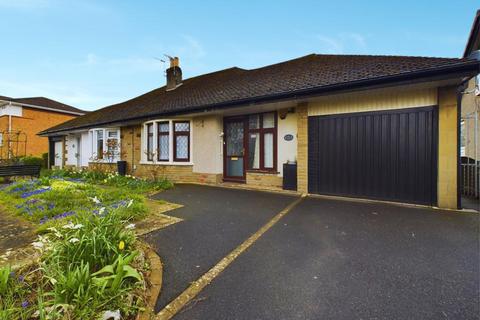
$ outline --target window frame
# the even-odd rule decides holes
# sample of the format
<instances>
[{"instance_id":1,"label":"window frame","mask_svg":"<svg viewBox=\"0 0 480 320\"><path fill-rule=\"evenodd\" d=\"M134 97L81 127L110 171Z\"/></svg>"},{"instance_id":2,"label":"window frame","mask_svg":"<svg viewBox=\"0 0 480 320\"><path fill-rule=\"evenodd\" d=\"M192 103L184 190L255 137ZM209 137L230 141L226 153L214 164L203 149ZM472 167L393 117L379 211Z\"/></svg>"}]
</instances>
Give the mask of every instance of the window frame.
<instances>
[{"instance_id":1,"label":"window frame","mask_svg":"<svg viewBox=\"0 0 480 320\"><path fill-rule=\"evenodd\" d=\"M172 133L173 139L173 161L176 162L190 162L190 142L191 122L186 120L174 120L176 121L172 121L173 135ZM183 136L187 137L188 144L187 145L187 158L177 158L177 144L176 140L178 136ZM177 131L176 128L176 124L179 123L188 123L189 129L188 131Z\"/></svg>"},{"instance_id":2,"label":"window frame","mask_svg":"<svg viewBox=\"0 0 480 320\"><path fill-rule=\"evenodd\" d=\"M108 128L94 128L89 130L91 137L91 153L90 162L99 162L112 163L121 160L121 132L120 128L116 127L112 127ZM117 147L117 151L115 155L111 159L104 154L108 151L108 146L107 142L108 138L108 132L116 132ZM100 130L102 133L102 153L100 158L98 153L99 149L98 138L98 133Z\"/></svg>"},{"instance_id":3,"label":"window frame","mask_svg":"<svg viewBox=\"0 0 480 320\"><path fill-rule=\"evenodd\" d=\"M153 149L155 149L154 142L155 132L155 128L154 123L149 123L147 124L146 125L146 151L147 161L153 161L154 156L153 153ZM151 142L152 150L148 150L150 149L150 145L149 141L151 137L152 141L152 144ZM151 132L150 134L149 129L151 127Z\"/></svg>"},{"instance_id":4,"label":"window frame","mask_svg":"<svg viewBox=\"0 0 480 320\"><path fill-rule=\"evenodd\" d=\"M170 136L171 126L169 121L165 120L166 121L161 121L155 122L157 131L156 138L157 136L157 144L156 148L157 152L157 161L162 162L168 162L170 159ZM168 138L168 154L166 159L164 159L160 158L161 154L159 150L160 150L160 137L163 136L167 136ZM159 128L161 124L167 124L168 126L168 131L164 132L160 132Z\"/></svg>"},{"instance_id":5,"label":"window frame","mask_svg":"<svg viewBox=\"0 0 480 320\"><path fill-rule=\"evenodd\" d=\"M178 165L193 165L192 158L193 120L190 118L161 118L147 121L142 123L141 140L142 148L140 164ZM188 140L188 159L176 159L176 148L174 132L175 126L175 122L182 122L189 123ZM159 147L158 143L159 137L159 132L158 127L159 123L168 123L169 127L168 135L169 133L168 159L163 160L159 160ZM147 136L148 138L147 129L147 124L153 124L154 142L153 147L156 154L152 160L147 159ZM184 132L179 132L187 135L185 130Z\"/></svg>"},{"instance_id":6,"label":"window frame","mask_svg":"<svg viewBox=\"0 0 480 320\"><path fill-rule=\"evenodd\" d=\"M246 139L246 155L248 158L246 162L246 171L251 172L278 173L277 166L278 141L277 137L278 131L278 117L276 111L269 111L271 112L266 112L250 114L246 115L247 136ZM250 162L250 151L249 138L252 133L258 134L260 142L259 151L259 168L249 168ZM273 136L273 167L265 167L265 134L270 132ZM273 114L274 120L274 124L272 128L263 128L263 120L265 114ZM259 116L259 124L258 128L252 129L250 127L250 122L249 120L251 116Z\"/></svg>"}]
</instances>

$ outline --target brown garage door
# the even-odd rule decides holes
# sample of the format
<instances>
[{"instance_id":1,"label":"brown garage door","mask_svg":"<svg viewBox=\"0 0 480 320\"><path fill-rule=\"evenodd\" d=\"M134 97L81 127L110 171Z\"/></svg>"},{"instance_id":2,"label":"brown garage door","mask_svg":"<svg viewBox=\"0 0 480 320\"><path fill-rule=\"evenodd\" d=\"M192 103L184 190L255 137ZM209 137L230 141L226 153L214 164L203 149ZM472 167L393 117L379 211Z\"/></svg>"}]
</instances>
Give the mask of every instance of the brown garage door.
<instances>
[{"instance_id":1,"label":"brown garage door","mask_svg":"<svg viewBox=\"0 0 480 320\"><path fill-rule=\"evenodd\" d=\"M308 188L311 193L356 197L432 205L436 205L437 173L437 130L438 123L436 106L399 110L309 117L308 174Z\"/></svg>"}]
</instances>

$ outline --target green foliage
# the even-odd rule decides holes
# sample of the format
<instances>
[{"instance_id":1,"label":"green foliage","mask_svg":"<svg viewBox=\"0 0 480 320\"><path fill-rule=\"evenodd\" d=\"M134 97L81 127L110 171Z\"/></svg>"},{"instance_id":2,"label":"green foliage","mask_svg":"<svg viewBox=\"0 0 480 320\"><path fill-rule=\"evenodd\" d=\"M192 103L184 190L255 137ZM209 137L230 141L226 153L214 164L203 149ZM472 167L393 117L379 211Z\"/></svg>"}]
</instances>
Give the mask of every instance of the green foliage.
<instances>
[{"instance_id":1,"label":"green foliage","mask_svg":"<svg viewBox=\"0 0 480 320\"><path fill-rule=\"evenodd\" d=\"M18 162L26 165L38 165L42 167L42 168L45 167L45 161L44 159L40 157L28 156L23 156L25 157L20 157L18 160Z\"/></svg>"},{"instance_id":2,"label":"green foliage","mask_svg":"<svg viewBox=\"0 0 480 320\"><path fill-rule=\"evenodd\" d=\"M143 279L136 266L143 267L143 263L135 262L137 253L134 249L136 237L133 231L124 227L127 223L144 215L147 211L143 192L162 189L171 186L167 181L152 182L134 178L96 172L78 173L63 171L47 171L40 179L26 180L18 180L11 184L0 189L0 204L32 221L40 223L43 234L37 242L41 245L42 254L40 266L35 267L37 276L29 282L12 277L10 268L0 269L0 319L99 319L105 310L120 310L124 319L138 311L141 300L135 293L137 288L143 286Z\"/></svg>"},{"instance_id":3,"label":"green foliage","mask_svg":"<svg viewBox=\"0 0 480 320\"><path fill-rule=\"evenodd\" d=\"M33 312L32 307L28 299L31 293L31 289L29 285L23 281L23 277L17 278L15 274L9 266L0 268L0 319L30 319Z\"/></svg>"},{"instance_id":4,"label":"green foliage","mask_svg":"<svg viewBox=\"0 0 480 320\"><path fill-rule=\"evenodd\" d=\"M133 246L136 237L132 231L125 229L121 216L114 211L103 216L95 215L84 213L80 214L74 219L75 223L70 223L58 228L49 229L56 238L53 249L45 259L48 264L57 266L63 269L71 265L76 265L81 261L90 265L93 271L97 271L102 267L106 265L112 264L120 253L125 250L128 252ZM125 249L119 250L119 244L122 240L125 245Z\"/></svg>"},{"instance_id":5,"label":"green foliage","mask_svg":"<svg viewBox=\"0 0 480 320\"><path fill-rule=\"evenodd\" d=\"M83 170L62 169L43 171L41 175L65 178L81 179L86 182L99 185L105 185L115 187L122 187L130 189L128 190L142 193L165 190L174 187L172 183L166 179L149 180L143 179L128 175L122 176L117 173L110 173L98 170Z\"/></svg>"}]
</instances>

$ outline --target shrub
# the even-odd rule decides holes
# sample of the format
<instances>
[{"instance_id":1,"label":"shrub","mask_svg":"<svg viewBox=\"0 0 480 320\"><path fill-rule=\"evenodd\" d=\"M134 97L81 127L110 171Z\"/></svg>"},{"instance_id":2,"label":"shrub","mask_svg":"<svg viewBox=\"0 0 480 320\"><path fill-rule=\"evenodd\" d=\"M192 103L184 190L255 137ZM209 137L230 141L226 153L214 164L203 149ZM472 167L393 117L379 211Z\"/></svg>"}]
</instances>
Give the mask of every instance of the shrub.
<instances>
[{"instance_id":1,"label":"shrub","mask_svg":"<svg viewBox=\"0 0 480 320\"><path fill-rule=\"evenodd\" d=\"M38 165L42 167L42 168L45 167L45 163L44 159L40 157L29 156L25 156L20 158L19 159L19 163L21 163L27 165Z\"/></svg>"}]
</instances>

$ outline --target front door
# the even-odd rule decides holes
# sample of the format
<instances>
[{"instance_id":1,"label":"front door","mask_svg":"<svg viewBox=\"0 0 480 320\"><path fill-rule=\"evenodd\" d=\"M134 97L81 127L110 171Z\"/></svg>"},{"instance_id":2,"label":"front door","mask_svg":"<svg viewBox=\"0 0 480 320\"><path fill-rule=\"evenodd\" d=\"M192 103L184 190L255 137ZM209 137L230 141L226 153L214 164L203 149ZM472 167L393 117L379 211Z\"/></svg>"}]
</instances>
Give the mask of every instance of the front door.
<instances>
[{"instance_id":1,"label":"front door","mask_svg":"<svg viewBox=\"0 0 480 320\"><path fill-rule=\"evenodd\" d=\"M235 118L233 119L225 119L224 128L224 180L245 182L245 163L244 159L245 149L244 141L245 123L245 118Z\"/></svg>"},{"instance_id":2,"label":"front door","mask_svg":"<svg viewBox=\"0 0 480 320\"><path fill-rule=\"evenodd\" d=\"M76 153L75 155L77 162L76 166L79 167L81 167L81 136L78 136L76 139Z\"/></svg>"},{"instance_id":3,"label":"front door","mask_svg":"<svg viewBox=\"0 0 480 320\"><path fill-rule=\"evenodd\" d=\"M62 168L63 166L63 142L61 141L56 141L54 144L54 165L58 168Z\"/></svg>"}]
</instances>

